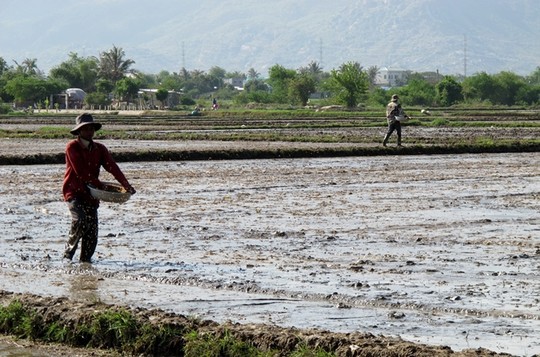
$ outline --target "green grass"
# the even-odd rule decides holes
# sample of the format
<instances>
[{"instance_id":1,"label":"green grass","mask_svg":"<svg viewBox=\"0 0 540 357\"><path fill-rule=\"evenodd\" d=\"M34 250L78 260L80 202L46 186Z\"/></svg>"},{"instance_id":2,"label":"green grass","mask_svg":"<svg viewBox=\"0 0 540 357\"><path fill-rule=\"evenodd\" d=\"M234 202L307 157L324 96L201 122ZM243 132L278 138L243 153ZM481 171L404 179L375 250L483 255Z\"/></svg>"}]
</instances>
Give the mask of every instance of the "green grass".
<instances>
[{"instance_id":1,"label":"green grass","mask_svg":"<svg viewBox=\"0 0 540 357\"><path fill-rule=\"evenodd\" d=\"M186 335L185 357L212 357L216 356L231 357L269 357L274 354L270 351L264 352L259 350L249 343L237 340L226 331L222 336L218 336L208 333L201 333L194 331Z\"/></svg>"},{"instance_id":2,"label":"green grass","mask_svg":"<svg viewBox=\"0 0 540 357\"><path fill-rule=\"evenodd\" d=\"M12 334L20 338L27 338L31 339L42 334L42 323L41 316L34 311L26 308L21 302L16 301L12 303L6 308L0 309L0 332Z\"/></svg>"},{"instance_id":3,"label":"green grass","mask_svg":"<svg viewBox=\"0 0 540 357\"><path fill-rule=\"evenodd\" d=\"M298 338L291 351L280 351L270 348L265 349L255 346L252 342L240 339L227 329L221 328L211 330L198 330L196 319L184 324L151 323L145 319L138 318L128 310L120 308L106 308L92 314L81 316L75 320L50 313L45 308L41 312L33 308L27 307L20 301L14 300L7 306L0 306L0 334L11 335L19 338L50 343L58 343L76 347L96 348L116 351L123 355L168 356L203 357L221 356L226 357L263 357L278 356L305 357L334 357L333 353L322 349L309 347Z\"/></svg>"}]
</instances>

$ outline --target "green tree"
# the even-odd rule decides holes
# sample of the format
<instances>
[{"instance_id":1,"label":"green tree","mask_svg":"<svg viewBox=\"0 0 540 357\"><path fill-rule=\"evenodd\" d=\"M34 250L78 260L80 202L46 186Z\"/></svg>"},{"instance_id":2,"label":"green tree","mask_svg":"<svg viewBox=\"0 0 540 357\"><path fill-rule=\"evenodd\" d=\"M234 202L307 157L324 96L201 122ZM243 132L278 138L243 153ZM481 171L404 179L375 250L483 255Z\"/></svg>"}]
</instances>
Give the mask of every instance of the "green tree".
<instances>
[{"instance_id":1,"label":"green tree","mask_svg":"<svg viewBox=\"0 0 540 357\"><path fill-rule=\"evenodd\" d=\"M167 89L161 88L157 90L156 95L156 99L160 101L162 109L163 109L165 105L165 101L166 101L169 95L169 93Z\"/></svg>"},{"instance_id":2,"label":"green tree","mask_svg":"<svg viewBox=\"0 0 540 357\"><path fill-rule=\"evenodd\" d=\"M288 95L290 99L293 104L299 103L304 107L307 103L311 94L315 92L316 88L315 81L311 75L307 74L301 74L290 80L288 88L289 91Z\"/></svg>"},{"instance_id":3,"label":"green tree","mask_svg":"<svg viewBox=\"0 0 540 357\"><path fill-rule=\"evenodd\" d=\"M463 100L462 88L461 84L456 81L453 77L449 76L445 76L440 82L436 84L436 88L438 100L441 105L446 106L450 106L459 102Z\"/></svg>"},{"instance_id":4,"label":"green tree","mask_svg":"<svg viewBox=\"0 0 540 357\"><path fill-rule=\"evenodd\" d=\"M240 78L244 80L248 79L247 78L246 74L239 71L236 71L232 72L228 72L225 74L225 78Z\"/></svg>"},{"instance_id":5,"label":"green tree","mask_svg":"<svg viewBox=\"0 0 540 357\"><path fill-rule=\"evenodd\" d=\"M315 61L311 61L307 66L299 68L298 73L302 75L306 75L311 76L315 81L319 80L322 73L323 73L322 68L319 63Z\"/></svg>"},{"instance_id":6,"label":"green tree","mask_svg":"<svg viewBox=\"0 0 540 357\"><path fill-rule=\"evenodd\" d=\"M463 93L465 100L469 102L472 101L490 101L491 103L495 103L494 99L496 99L497 94L499 91L499 87L494 78L485 72L481 72L468 77L462 82Z\"/></svg>"},{"instance_id":7,"label":"green tree","mask_svg":"<svg viewBox=\"0 0 540 357\"><path fill-rule=\"evenodd\" d=\"M375 87L370 91L369 96L367 103L370 105L375 106L385 106L388 104L389 100L389 93L384 89L379 87Z\"/></svg>"},{"instance_id":8,"label":"green tree","mask_svg":"<svg viewBox=\"0 0 540 357\"><path fill-rule=\"evenodd\" d=\"M140 87L143 88L156 88L160 86L159 82L157 80L157 75L153 74L141 73L137 73L137 77L140 83Z\"/></svg>"},{"instance_id":9,"label":"green tree","mask_svg":"<svg viewBox=\"0 0 540 357\"><path fill-rule=\"evenodd\" d=\"M267 92L269 91L269 87L268 86L263 80L259 79L249 79L244 85L244 91L248 92L252 92L261 91Z\"/></svg>"},{"instance_id":10,"label":"green tree","mask_svg":"<svg viewBox=\"0 0 540 357\"><path fill-rule=\"evenodd\" d=\"M111 93L114 89L114 85L110 80L104 79L98 79L96 83L96 88L97 92L106 94Z\"/></svg>"},{"instance_id":11,"label":"green tree","mask_svg":"<svg viewBox=\"0 0 540 357\"><path fill-rule=\"evenodd\" d=\"M503 71L493 76L498 85L499 89L498 97L495 99L498 104L508 105L512 105L516 104L517 100L516 96L519 91L523 89L527 86L524 78L516 74L506 71Z\"/></svg>"},{"instance_id":12,"label":"green tree","mask_svg":"<svg viewBox=\"0 0 540 357\"><path fill-rule=\"evenodd\" d=\"M21 64L14 60L15 66L16 64L16 69L15 69L18 74L23 74L33 76L31 75L36 75L40 74L40 72L37 66L37 59L33 58L35 59L25 58Z\"/></svg>"},{"instance_id":13,"label":"green tree","mask_svg":"<svg viewBox=\"0 0 540 357\"><path fill-rule=\"evenodd\" d=\"M540 104L540 85L531 85L524 87L520 88L516 94L516 104L528 104L526 105Z\"/></svg>"},{"instance_id":14,"label":"green tree","mask_svg":"<svg viewBox=\"0 0 540 357\"><path fill-rule=\"evenodd\" d=\"M534 86L535 85L540 85L540 66L538 66L533 73L530 74L526 79L527 83Z\"/></svg>"},{"instance_id":15,"label":"green tree","mask_svg":"<svg viewBox=\"0 0 540 357\"><path fill-rule=\"evenodd\" d=\"M288 92L289 81L296 77L296 71L291 69L287 69L280 65L276 64L269 69L269 77L268 82L272 88L272 96L274 101L278 103L287 103L289 98L288 97L289 90Z\"/></svg>"},{"instance_id":16,"label":"green tree","mask_svg":"<svg viewBox=\"0 0 540 357\"><path fill-rule=\"evenodd\" d=\"M436 101L437 94L435 88L435 86L428 82L422 75L418 74L413 74L409 76L408 83L406 86L400 88L399 93L403 101L410 105L418 105L429 106L433 105Z\"/></svg>"},{"instance_id":17,"label":"green tree","mask_svg":"<svg viewBox=\"0 0 540 357\"><path fill-rule=\"evenodd\" d=\"M0 57L0 76L1 76L10 69L10 68L7 63L4 59L5 58Z\"/></svg>"},{"instance_id":18,"label":"green tree","mask_svg":"<svg viewBox=\"0 0 540 357\"><path fill-rule=\"evenodd\" d=\"M98 60L94 57L89 57L85 58L79 57L77 53L69 53L69 59L57 66L52 68L49 74L50 77L58 79L65 80L70 88L80 88L87 92L95 91L96 87L96 83L98 76Z\"/></svg>"},{"instance_id":19,"label":"green tree","mask_svg":"<svg viewBox=\"0 0 540 357\"><path fill-rule=\"evenodd\" d=\"M128 73L131 72L130 67L136 62L130 59L125 59L125 53L122 48L114 46L108 51L101 53L99 59L99 76L102 78L107 79L116 84L120 80Z\"/></svg>"},{"instance_id":20,"label":"green tree","mask_svg":"<svg viewBox=\"0 0 540 357\"><path fill-rule=\"evenodd\" d=\"M162 71L157 74L156 78L156 82L158 86L170 90L178 91L179 92L183 90L186 79L182 77L175 73L171 73L167 71Z\"/></svg>"},{"instance_id":21,"label":"green tree","mask_svg":"<svg viewBox=\"0 0 540 357\"><path fill-rule=\"evenodd\" d=\"M348 62L343 64L336 70L331 71L329 80L326 87L333 93L339 103L345 104L348 108L356 107L362 100L366 99L369 84L369 80L367 75L358 62Z\"/></svg>"},{"instance_id":22,"label":"green tree","mask_svg":"<svg viewBox=\"0 0 540 357\"><path fill-rule=\"evenodd\" d=\"M306 66L298 69L298 74L302 75L306 75L312 78L315 84L315 88L314 92L320 89L321 84L328 75L327 73L323 72L323 70L319 63L315 61L312 61Z\"/></svg>"},{"instance_id":23,"label":"green tree","mask_svg":"<svg viewBox=\"0 0 540 357\"><path fill-rule=\"evenodd\" d=\"M527 84L524 78L513 73L504 71L494 75L490 75L484 72L472 76L465 79L462 85L463 87L464 97L468 100L488 101L493 104L513 105L518 101L517 93L525 91Z\"/></svg>"},{"instance_id":24,"label":"green tree","mask_svg":"<svg viewBox=\"0 0 540 357\"><path fill-rule=\"evenodd\" d=\"M376 66L372 66L368 68L366 72L368 77L370 88L374 88L376 87L376 83L377 74L379 73L380 69L380 68Z\"/></svg>"},{"instance_id":25,"label":"green tree","mask_svg":"<svg viewBox=\"0 0 540 357\"><path fill-rule=\"evenodd\" d=\"M213 76L209 75L201 70L193 70L189 72L188 78L184 82L184 89L190 96L196 97L202 94L214 92L217 89L222 86L222 80Z\"/></svg>"},{"instance_id":26,"label":"green tree","mask_svg":"<svg viewBox=\"0 0 540 357\"><path fill-rule=\"evenodd\" d=\"M214 66L209 70L208 74L206 74L208 81L212 82L212 89L210 90L216 90L223 87L224 83L224 77L225 79L227 73L226 70L220 67L216 66Z\"/></svg>"},{"instance_id":27,"label":"green tree","mask_svg":"<svg viewBox=\"0 0 540 357\"><path fill-rule=\"evenodd\" d=\"M139 82L129 77L125 77L116 83L115 90L120 99L126 101L128 105L137 94L139 89Z\"/></svg>"},{"instance_id":28,"label":"green tree","mask_svg":"<svg viewBox=\"0 0 540 357\"><path fill-rule=\"evenodd\" d=\"M111 101L109 97L106 93L100 92L91 92L86 95L85 100L85 104L92 106L99 107L99 106L103 107L107 106L111 104Z\"/></svg>"},{"instance_id":29,"label":"green tree","mask_svg":"<svg viewBox=\"0 0 540 357\"><path fill-rule=\"evenodd\" d=\"M236 104L247 104L251 102L258 103L270 103L272 100L269 86L261 79L254 78L256 79L249 79L244 85L244 91L238 94L235 98Z\"/></svg>"},{"instance_id":30,"label":"green tree","mask_svg":"<svg viewBox=\"0 0 540 357\"><path fill-rule=\"evenodd\" d=\"M6 92L5 87L5 86L7 82L13 74L13 72L10 67L5 60L1 57L0 58L0 102L9 102L13 100L13 96L12 96Z\"/></svg>"},{"instance_id":31,"label":"green tree","mask_svg":"<svg viewBox=\"0 0 540 357\"><path fill-rule=\"evenodd\" d=\"M218 66L214 66L212 67L211 67L208 73L209 75L217 78L223 80L226 76L226 70Z\"/></svg>"},{"instance_id":32,"label":"green tree","mask_svg":"<svg viewBox=\"0 0 540 357\"><path fill-rule=\"evenodd\" d=\"M255 68L250 68L247 73L247 79L251 80L258 79L260 75L261 74L254 69Z\"/></svg>"},{"instance_id":33,"label":"green tree","mask_svg":"<svg viewBox=\"0 0 540 357\"><path fill-rule=\"evenodd\" d=\"M5 88L6 92L14 98L15 102L19 105L31 105L44 100L50 96L50 95L59 93L66 86L65 82L61 82L57 80L50 80L41 78L37 76L32 76L23 74L19 74L7 81Z\"/></svg>"}]
</instances>

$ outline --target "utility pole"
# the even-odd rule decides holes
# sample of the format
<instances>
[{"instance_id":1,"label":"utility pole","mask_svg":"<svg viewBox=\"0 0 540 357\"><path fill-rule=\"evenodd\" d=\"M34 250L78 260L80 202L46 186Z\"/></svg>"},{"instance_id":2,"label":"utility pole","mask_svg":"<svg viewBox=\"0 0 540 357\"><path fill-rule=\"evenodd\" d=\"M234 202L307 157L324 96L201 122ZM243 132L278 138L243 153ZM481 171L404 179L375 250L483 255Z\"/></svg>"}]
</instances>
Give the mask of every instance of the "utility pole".
<instances>
[{"instance_id":1,"label":"utility pole","mask_svg":"<svg viewBox=\"0 0 540 357\"><path fill-rule=\"evenodd\" d=\"M182 68L186 69L185 59L185 55L184 40L182 43Z\"/></svg>"},{"instance_id":2,"label":"utility pole","mask_svg":"<svg viewBox=\"0 0 540 357\"><path fill-rule=\"evenodd\" d=\"M322 42L322 38L320 38L320 47L319 52L320 58L319 63L320 61L320 68L323 68L323 55Z\"/></svg>"},{"instance_id":3,"label":"utility pole","mask_svg":"<svg viewBox=\"0 0 540 357\"><path fill-rule=\"evenodd\" d=\"M464 35L464 78L468 77L467 76L467 38L465 33Z\"/></svg>"}]
</instances>

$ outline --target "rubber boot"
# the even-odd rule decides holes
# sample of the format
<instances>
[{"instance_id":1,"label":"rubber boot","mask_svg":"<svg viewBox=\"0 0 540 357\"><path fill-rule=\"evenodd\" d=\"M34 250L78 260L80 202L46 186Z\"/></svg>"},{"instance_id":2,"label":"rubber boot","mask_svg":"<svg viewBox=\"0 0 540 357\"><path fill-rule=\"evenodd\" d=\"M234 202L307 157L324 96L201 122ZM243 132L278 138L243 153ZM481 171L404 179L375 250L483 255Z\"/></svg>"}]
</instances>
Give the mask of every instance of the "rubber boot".
<instances>
[{"instance_id":1,"label":"rubber boot","mask_svg":"<svg viewBox=\"0 0 540 357\"><path fill-rule=\"evenodd\" d=\"M386 147L389 137L388 133L387 136L386 134L383 140L383 143L382 143L384 147Z\"/></svg>"},{"instance_id":2,"label":"rubber boot","mask_svg":"<svg viewBox=\"0 0 540 357\"><path fill-rule=\"evenodd\" d=\"M400 147L402 146L401 141L401 136L398 136L397 141L397 146Z\"/></svg>"}]
</instances>

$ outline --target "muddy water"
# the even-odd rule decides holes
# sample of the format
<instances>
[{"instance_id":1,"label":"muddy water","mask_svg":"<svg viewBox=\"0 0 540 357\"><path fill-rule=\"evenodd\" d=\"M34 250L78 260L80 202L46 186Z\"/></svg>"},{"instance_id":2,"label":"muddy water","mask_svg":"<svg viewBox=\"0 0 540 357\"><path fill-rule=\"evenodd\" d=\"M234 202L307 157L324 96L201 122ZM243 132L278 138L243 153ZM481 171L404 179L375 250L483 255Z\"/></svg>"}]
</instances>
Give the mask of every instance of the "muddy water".
<instances>
[{"instance_id":1,"label":"muddy water","mask_svg":"<svg viewBox=\"0 0 540 357\"><path fill-rule=\"evenodd\" d=\"M540 352L540 313L538 309L540 288L540 157L537 153L480 155L184 162L121 164L138 193L124 205L103 203L100 209L100 240L93 265L63 264L61 257L70 219L60 194L63 166L0 166L0 260L1 288L10 291L69 296L73 298L161 309L218 321L259 322L286 326L318 327L335 331L367 331L430 344L447 345L456 350L481 347L523 356Z\"/></svg>"}]
</instances>

